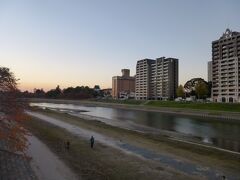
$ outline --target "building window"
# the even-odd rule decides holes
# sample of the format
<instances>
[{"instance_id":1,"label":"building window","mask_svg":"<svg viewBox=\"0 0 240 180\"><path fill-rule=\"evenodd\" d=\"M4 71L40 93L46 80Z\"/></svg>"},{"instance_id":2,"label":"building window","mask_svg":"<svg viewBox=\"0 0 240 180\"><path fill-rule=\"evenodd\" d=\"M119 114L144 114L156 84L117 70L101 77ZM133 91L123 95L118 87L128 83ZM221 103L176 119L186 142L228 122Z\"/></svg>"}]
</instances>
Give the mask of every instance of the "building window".
<instances>
[{"instance_id":1,"label":"building window","mask_svg":"<svg viewBox=\"0 0 240 180\"><path fill-rule=\"evenodd\" d=\"M224 97L222 97L222 102L225 103L226 102L226 98Z\"/></svg>"}]
</instances>

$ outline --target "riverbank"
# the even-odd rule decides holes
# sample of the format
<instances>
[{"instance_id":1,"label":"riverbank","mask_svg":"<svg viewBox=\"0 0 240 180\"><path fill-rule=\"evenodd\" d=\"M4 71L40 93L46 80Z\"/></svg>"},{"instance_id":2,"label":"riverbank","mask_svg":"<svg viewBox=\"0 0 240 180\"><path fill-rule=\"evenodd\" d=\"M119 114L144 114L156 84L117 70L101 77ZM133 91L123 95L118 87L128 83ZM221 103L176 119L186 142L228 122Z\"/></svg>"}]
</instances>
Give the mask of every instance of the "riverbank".
<instances>
[{"instance_id":1,"label":"riverbank","mask_svg":"<svg viewBox=\"0 0 240 180\"><path fill-rule=\"evenodd\" d=\"M63 113L56 112L47 110L36 110L45 116L57 119L60 121L69 123L77 127L79 127L95 132L99 133L107 137L111 137L127 144L131 144L132 146L137 147L143 149L149 149L153 152L158 153L167 157L171 157L182 163L182 167L184 164L184 162L190 162L199 166L201 166L216 169L220 172L223 172L227 174L238 174L240 165L240 156L224 152L219 151L215 149L211 149L204 147L200 147L195 145L177 141L166 138L168 137L162 136L149 134L145 134L115 127L108 125L98 121L90 121L86 120ZM46 127L39 124L35 128L42 128L41 132ZM43 134L50 134L45 132L40 136L46 136ZM113 149L107 146L110 152ZM88 144L85 140L86 146L88 148ZM107 147L104 145L105 149Z\"/></svg>"},{"instance_id":2,"label":"riverbank","mask_svg":"<svg viewBox=\"0 0 240 180\"><path fill-rule=\"evenodd\" d=\"M180 179L196 179L191 176L172 170L171 168L165 167L156 163L128 154L122 152L110 146L106 146L105 144L99 143L96 136L96 141L94 149L90 149L89 141L79 136L77 136L64 129L43 121L38 118L32 117L30 118L32 119L26 122L26 126L39 138L62 160L73 170L76 174L84 179L124 179L128 180L137 179L171 179L175 178ZM66 150L61 144L67 140L70 142L70 151ZM66 118L64 116L60 115L54 114L58 117ZM50 117L55 117L50 112L48 115Z\"/></svg>"},{"instance_id":3,"label":"riverbank","mask_svg":"<svg viewBox=\"0 0 240 180\"><path fill-rule=\"evenodd\" d=\"M237 111L235 112L224 111L196 109L182 108L171 107L159 106L154 106L142 104L138 105L134 104L126 104L110 103L93 101L77 100L70 100L50 99L43 99L34 98L30 99L26 99L30 102L44 102L51 103L70 104L83 105L92 106L96 106L107 107L125 109L129 109L138 111L142 111L157 112L171 114L177 114L183 116L191 116L200 117L204 119L205 118L212 118L212 120L240 123L240 112ZM205 104L207 108L209 104ZM240 107L239 103L237 105Z\"/></svg>"}]
</instances>

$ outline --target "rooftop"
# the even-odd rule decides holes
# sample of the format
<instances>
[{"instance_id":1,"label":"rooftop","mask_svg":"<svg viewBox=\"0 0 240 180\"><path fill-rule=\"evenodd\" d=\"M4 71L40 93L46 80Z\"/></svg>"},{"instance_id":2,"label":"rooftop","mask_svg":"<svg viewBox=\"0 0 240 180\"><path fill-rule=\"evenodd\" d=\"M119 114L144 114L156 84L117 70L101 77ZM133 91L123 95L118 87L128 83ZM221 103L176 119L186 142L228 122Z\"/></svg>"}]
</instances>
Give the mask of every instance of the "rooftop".
<instances>
[{"instance_id":1,"label":"rooftop","mask_svg":"<svg viewBox=\"0 0 240 180\"><path fill-rule=\"evenodd\" d=\"M231 30L227 28L226 30L220 38L220 39L224 39L232 37L236 35L240 34L240 32L232 31Z\"/></svg>"}]
</instances>

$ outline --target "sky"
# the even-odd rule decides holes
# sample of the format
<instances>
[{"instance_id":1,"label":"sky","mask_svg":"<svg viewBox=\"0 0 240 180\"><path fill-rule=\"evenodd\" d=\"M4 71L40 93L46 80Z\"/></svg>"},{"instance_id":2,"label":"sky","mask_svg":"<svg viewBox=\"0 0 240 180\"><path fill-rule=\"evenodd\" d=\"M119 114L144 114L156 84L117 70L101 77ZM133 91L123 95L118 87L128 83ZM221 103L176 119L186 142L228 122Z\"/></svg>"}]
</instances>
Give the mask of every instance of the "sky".
<instances>
[{"instance_id":1,"label":"sky","mask_svg":"<svg viewBox=\"0 0 240 180\"><path fill-rule=\"evenodd\" d=\"M183 84L190 78L201 77L207 80L207 62L211 60L211 41L219 39L227 27L235 31L240 31L240 0L119 0L35 0L0 0L0 66L8 67L19 79L19 89L32 91L35 87L47 90L54 88L58 85L62 88L80 86L91 86L98 85L102 88L110 88L112 81L112 76L121 75L121 69L126 68L130 69L131 75L135 75L137 61L144 58L173 57L179 59L179 83Z\"/></svg>"}]
</instances>

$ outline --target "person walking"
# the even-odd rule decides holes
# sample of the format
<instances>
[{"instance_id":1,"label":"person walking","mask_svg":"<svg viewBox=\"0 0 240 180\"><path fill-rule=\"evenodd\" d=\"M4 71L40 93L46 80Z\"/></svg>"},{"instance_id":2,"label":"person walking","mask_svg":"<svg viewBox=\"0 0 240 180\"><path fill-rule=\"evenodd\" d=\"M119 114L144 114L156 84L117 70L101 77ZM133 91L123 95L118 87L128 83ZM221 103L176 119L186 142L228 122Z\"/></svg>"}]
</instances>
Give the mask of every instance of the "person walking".
<instances>
[{"instance_id":1,"label":"person walking","mask_svg":"<svg viewBox=\"0 0 240 180\"><path fill-rule=\"evenodd\" d=\"M95 137L91 136L90 143L91 144L91 148L93 148L94 142L94 138Z\"/></svg>"},{"instance_id":2,"label":"person walking","mask_svg":"<svg viewBox=\"0 0 240 180\"><path fill-rule=\"evenodd\" d=\"M66 144L66 148L69 152L70 148L70 141L67 140Z\"/></svg>"}]
</instances>

